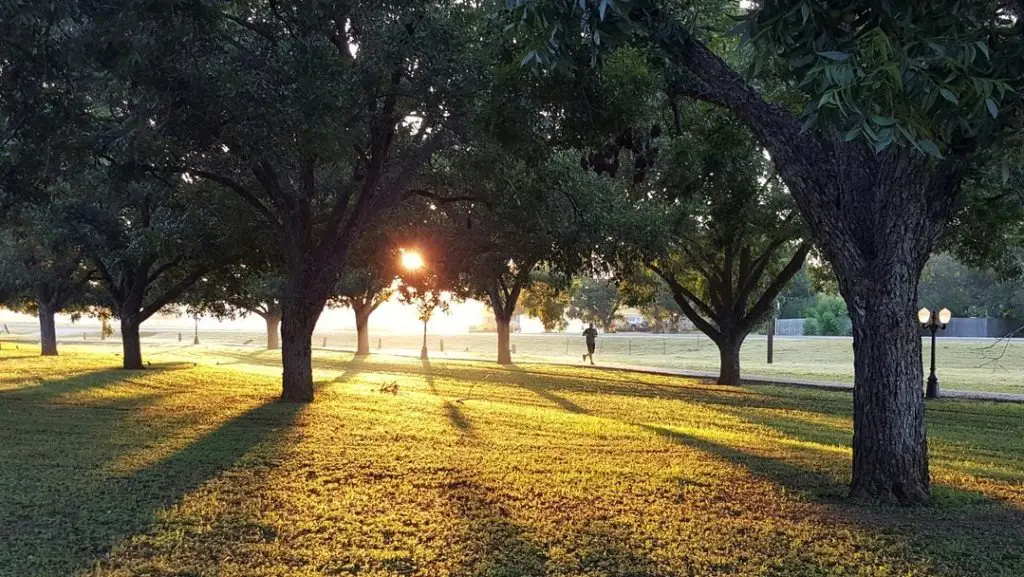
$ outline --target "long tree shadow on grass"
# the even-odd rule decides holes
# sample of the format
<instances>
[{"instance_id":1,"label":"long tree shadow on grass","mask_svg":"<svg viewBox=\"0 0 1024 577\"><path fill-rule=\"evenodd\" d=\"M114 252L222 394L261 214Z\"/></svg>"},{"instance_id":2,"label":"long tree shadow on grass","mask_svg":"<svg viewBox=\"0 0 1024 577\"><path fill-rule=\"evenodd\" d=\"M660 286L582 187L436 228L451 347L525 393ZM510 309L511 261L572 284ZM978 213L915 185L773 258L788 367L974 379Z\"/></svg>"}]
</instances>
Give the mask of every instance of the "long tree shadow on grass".
<instances>
[{"instance_id":1,"label":"long tree shadow on grass","mask_svg":"<svg viewBox=\"0 0 1024 577\"><path fill-rule=\"evenodd\" d=\"M8 361L15 360L32 358L36 358L41 355L35 354L26 354L8 355L4 354L6 355L0 356L0 361ZM2 349L5 351L8 349Z\"/></svg>"},{"instance_id":2,"label":"long tree shadow on grass","mask_svg":"<svg viewBox=\"0 0 1024 577\"><path fill-rule=\"evenodd\" d=\"M955 470L995 481L1020 483L1024 478L1024 453L1021 449L1020 440L1024 435L1024 412L1020 415L1013 414L1019 407L1003 404L990 404L985 411L972 410L971 402L955 401L937 411L934 405L927 407L928 432L930 441L929 451L935 472L937 463ZM723 408L723 412L792 440L846 450L852 445L852 421L841 425L812 418L788 411L753 409ZM958 498L967 502L979 500L978 493L939 486L940 496ZM840 457L833 453L825 458L834 461L833 468L845 470L849 467L848 454Z\"/></svg>"},{"instance_id":3,"label":"long tree shadow on grass","mask_svg":"<svg viewBox=\"0 0 1024 577\"><path fill-rule=\"evenodd\" d=\"M439 395L439 393L435 383L434 372L432 365L427 357L421 360L422 375L432 394ZM416 374L416 371L407 371L406 374ZM390 366L387 372L393 372Z\"/></svg>"},{"instance_id":4,"label":"long tree shadow on grass","mask_svg":"<svg viewBox=\"0 0 1024 577\"><path fill-rule=\"evenodd\" d=\"M989 498L980 492L960 487L935 486L937 505L933 507L907 508L848 502L845 498L847 487L845 481L820 469L835 471L848 467L848 457L811 448L801 449L800 465L780 458L768 457L663 427L639 425L645 429L676 443L685 444L744 468L755 476L795 491L811 501L826 505L830 513L856 527L866 527L902 541L909 550L926 553L935 559L939 567L950 569L952 574L973 575L1024 575L1024 558L1019 545L1024 539L1024 510L1011 504ZM797 424L779 425L779 419L767 420L760 421L792 432L803 430ZM837 430L814 438L814 442L836 440Z\"/></svg>"},{"instance_id":5,"label":"long tree shadow on grass","mask_svg":"<svg viewBox=\"0 0 1024 577\"><path fill-rule=\"evenodd\" d=\"M498 373L504 383L555 394L560 390L608 395L688 401L734 406L786 407L791 400L765 394L762 389L730 387L724 388L709 384L694 384L687 382L693 380L680 378L680 382L669 385L651 382L641 374L632 374L622 371L623 378L586 374L573 375L524 367L505 368L498 366L484 368L449 359L445 365L445 376L455 380L476 381L485 380ZM424 377L435 392L434 377L436 370L427 360L418 367L412 362L384 362L369 363L365 370ZM825 413L840 411L849 413L853 404L848 396L818 396L807 410ZM332 370L345 370L352 360L316 357L313 362L316 368ZM238 358L238 362L278 367L279 361L223 353ZM803 395L810 395L817 392L799 391ZM579 411L563 407L572 412Z\"/></svg>"},{"instance_id":6,"label":"long tree shadow on grass","mask_svg":"<svg viewBox=\"0 0 1024 577\"><path fill-rule=\"evenodd\" d=\"M338 376L334 378L332 382L339 383L351 383L361 375L368 371L366 370L369 365L365 356L353 356L353 358L345 364L344 368Z\"/></svg>"},{"instance_id":7,"label":"long tree shadow on grass","mask_svg":"<svg viewBox=\"0 0 1024 577\"><path fill-rule=\"evenodd\" d=\"M744 451L699 437L683 433L669 428L649 425L638 425L643 429L654 433L672 442L684 444L747 469L754 475L765 478L775 483L814 497L838 498L846 487L834 477L821 472L800 467L781 460L765 457Z\"/></svg>"},{"instance_id":8,"label":"long tree shadow on grass","mask_svg":"<svg viewBox=\"0 0 1024 577\"><path fill-rule=\"evenodd\" d=\"M56 451L54 455L30 455L21 469L11 470L10 460L27 456L21 453L27 448L39 450L38 444L18 443L0 448L0 462L6 462L7 474L0 473L0 488L11 497L0 504L0 541L6 545L0 549L0 575L70 575L90 567L118 542L149 527L158 511L174 504L209 480L240 462L250 465L273 459L284 433L293 423L302 405L267 401L224 422L183 449L151 465L127 474L110 474L95 465L111 456L99 455L91 464L75 461ZM51 424L47 436L65 444L85 442L76 432L85 427L127 437L123 442L130 444L133 440L123 421L129 411L99 412L83 407L75 411L81 413ZM22 431L22 435L31 435L34 431ZM31 483L21 481L22 473Z\"/></svg>"},{"instance_id":9,"label":"long tree shadow on grass","mask_svg":"<svg viewBox=\"0 0 1024 577\"><path fill-rule=\"evenodd\" d=\"M471 422L458 405L459 401L444 401L443 405L445 410L446 415L449 422L456 430L465 435L471 437L475 436L475 429Z\"/></svg>"},{"instance_id":10,"label":"long tree shadow on grass","mask_svg":"<svg viewBox=\"0 0 1024 577\"><path fill-rule=\"evenodd\" d=\"M589 414L587 410L570 400L551 391L551 387L545 386L536 379L517 379L517 384L541 398L559 407L568 412L576 414ZM503 366L510 371L523 371L515 363Z\"/></svg>"},{"instance_id":11,"label":"long tree shadow on grass","mask_svg":"<svg viewBox=\"0 0 1024 577\"><path fill-rule=\"evenodd\" d=\"M443 405L447 419L454 429L460 433L469 437L475 436L476 432L471 422L461 408L462 400L444 400ZM440 392L437 387L435 382L434 371L429 359L421 359L422 375L431 393L436 396L440 396Z\"/></svg>"},{"instance_id":12,"label":"long tree shadow on grass","mask_svg":"<svg viewBox=\"0 0 1024 577\"><path fill-rule=\"evenodd\" d=\"M23 402L36 404L46 402L62 395L69 394L91 389L99 390L127 382L137 376L171 369L162 367L158 367L145 371L138 371L110 368L77 373L72 376L55 379L51 379L41 375L9 377L10 383L18 385L14 388L0 391L0 402L14 403Z\"/></svg>"},{"instance_id":13,"label":"long tree shadow on grass","mask_svg":"<svg viewBox=\"0 0 1024 577\"><path fill-rule=\"evenodd\" d=\"M454 478L443 484L441 489L452 510L452 515L461 521L463 529L458 539L466 543L468 552L462 561L464 568L456 574L478 576L539 577L551 574L587 574L629 577L660 577L667 574L657 570L653 562L630 545L627 538L602 525L598 525L583 515L572 518L580 522L580 526L564 532L562 537L571 542L545 543L536 537L528 526L516 522L511 507L517 500L504 498L500 489L480 483L471 478ZM552 558L548 550L553 546L559 550L558 558Z\"/></svg>"}]
</instances>

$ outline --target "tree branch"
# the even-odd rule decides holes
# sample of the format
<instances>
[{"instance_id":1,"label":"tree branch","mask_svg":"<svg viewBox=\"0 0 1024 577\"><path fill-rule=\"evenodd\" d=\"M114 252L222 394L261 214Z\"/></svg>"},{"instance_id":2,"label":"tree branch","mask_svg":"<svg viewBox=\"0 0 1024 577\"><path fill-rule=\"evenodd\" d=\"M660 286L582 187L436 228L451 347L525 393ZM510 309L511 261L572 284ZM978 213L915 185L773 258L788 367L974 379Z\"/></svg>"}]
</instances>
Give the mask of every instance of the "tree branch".
<instances>
[{"instance_id":1,"label":"tree branch","mask_svg":"<svg viewBox=\"0 0 1024 577\"><path fill-rule=\"evenodd\" d=\"M263 202L238 182L232 179L208 171L189 168L184 171L212 181L227 187L235 192L246 202L252 206L271 224L276 226L280 226L280 221Z\"/></svg>"},{"instance_id":2,"label":"tree branch","mask_svg":"<svg viewBox=\"0 0 1024 577\"><path fill-rule=\"evenodd\" d=\"M689 71L700 82L687 94L694 98L728 109L754 133L760 143L767 149L784 180L788 182L802 182L806 185L792 191L798 202L805 205L811 203L828 208L822 196L828 189L820 183L806 183L807 171L791 170L796 167L816 166L823 176L830 174L831 158L827 151L811 132L804 132L798 118L783 106L768 103L748 85L738 73L700 41L671 15L660 9L652 9L645 24L652 38L672 61Z\"/></svg>"},{"instance_id":3,"label":"tree branch","mask_svg":"<svg viewBox=\"0 0 1024 577\"><path fill-rule=\"evenodd\" d=\"M178 257L170 261L159 267L148 276L145 283L148 285L155 281L160 275L181 263L183 257Z\"/></svg>"},{"instance_id":4,"label":"tree branch","mask_svg":"<svg viewBox=\"0 0 1024 577\"><path fill-rule=\"evenodd\" d=\"M674 299L683 310L687 317L691 319L699 329L714 340L721 334L719 329L706 320L696 311L695 307L705 314L712 322L721 323L720 319L709 306L678 282L672 274L649 262L648 268L660 276L669 286L673 293Z\"/></svg>"},{"instance_id":5,"label":"tree branch","mask_svg":"<svg viewBox=\"0 0 1024 577\"><path fill-rule=\"evenodd\" d=\"M202 276L208 272L209 267L200 267L187 276L154 300L150 304L145 306L140 309L138 318L141 323L179 297Z\"/></svg>"},{"instance_id":6,"label":"tree branch","mask_svg":"<svg viewBox=\"0 0 1024 577\"><path fill-rule=\"evenodd\" d=\"M804 261L812 246L810 242L804 241L770 286L768 287L743 321L744 327L748 329L761 320L771 309L775 300L788 283L797 273L802 268Z\"/></svg>"},{"instance_id":7,"label":"tree branch","mask_svg":"<svg viewBox=\"0 0 1024 577\"><path fill-rule=\"evenodd\" d=\"M102 277L107 284L110 291L115 300L119 305L124 299L123 294L118 286L114 281L113 278L105 264L100 258L93 258Z\"/></svg>"},{"instance_id":8,"label":"tree branch","mask_svg":"<svg viewBox=\"0 0 1024 577\"><path fill-rule=\"evenodd\" d=\"M771 258L775 253L786 241L782 239L775 239L765 250L752 264L746 276L740 278L740 285L737 295L737 301L743 303L744 308L750 295L756 287L769 263ZM744 309L741 314L746 314Z\"/></svg>"},{"instance_id":9,"label":"tree branch","mask_svg":"<svg viewBox=\"0 0 1024 577\"><path fill-rule=\"evenodd\" d=\"M481 204L490 209L493 209L493 204L488 200L475 197L468 195L445 196L423 189L412 189L407 192L408 196L418 196L429 199L440 205L452 204L462 202L477 203Z\"/></svg>"},{"instance_id":10,"label":"tree branch","mask_svg":"<svg viewBox=\"0 0 1024 577\"><path fill-rule=\"evenodd\" d=\"M232 15L225 13L221 13L221 16L230 21L244 28L257 34L267 40L273 43L277 43L277 36L268 28Z\"/></svg>"}]
</instances>

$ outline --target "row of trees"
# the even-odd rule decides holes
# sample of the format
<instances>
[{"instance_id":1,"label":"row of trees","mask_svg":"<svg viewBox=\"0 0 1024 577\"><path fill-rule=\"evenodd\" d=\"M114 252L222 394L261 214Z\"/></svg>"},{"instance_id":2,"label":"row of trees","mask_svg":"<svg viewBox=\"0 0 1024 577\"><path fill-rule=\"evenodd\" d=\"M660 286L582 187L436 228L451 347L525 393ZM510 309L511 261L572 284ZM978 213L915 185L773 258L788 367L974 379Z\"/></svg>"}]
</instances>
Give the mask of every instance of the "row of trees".
<instances>
[{"instance_id":1,"label":"row of trees","mask_svg":"<svg viewBox=\"0 0 1024 577\"><path fill-rule=\"evenodd\" d=\"M312 401L311 337L316 321L329 303L354 307L359 327L394 286L427 317L445 290L489 302L499 328L498 361L508 362L508 325L520 297L564 289L579 274L666 289L674 302L721 350L721 382L739 383L739 348L813 250L833 272L852 319L855 355L853 495L914 503L929 495L919 339L914 317L920 271L952 222L951 242L979 262L1003 246L1007 222L1021 222L1019 197L993 192L1020 179L1005 163L1017 157L1014 138L1024 111L1024 22L1019 1L959 1L939 15L912 2L849 2L841 9L809 0L763 1L744 9L724 0L695 5L667 0L514 0L508 8L450 0L173 3L58 1L13 4L0 17L0 195L4 241L5 299L30 298L40 313L103 306L121 321L125 368L140 368L139 324L174 303L225 315L253 312L281 326L284 401ZM396 286L393 267L402 248L422 251L428 265ZM637 289L638 302L655 302L659 291Z\"/></svg>"},{"instance_id":2,"label":"row of trees","mask_svg":"<svg viewBox=\"0 0 1024 577\"><path fill-rule=\"evenodd\" d=\"M682 316L682 312L667 285L651 274L635 275L625 279L613 278L597 278L586 275L569 280L553 279L550 271L536 270L530 284L525 288L520 305L527 316L540 320L546 332L566 330L569 319L576 319L599 326L606 332L612 332L620 322L624 320L623 309L627 307L636 308L655 332L677 332Z\"/></svg>"},{"instance_id":3,"label":"row of trees","mask_svg":"<svg viewBox=\"0 0 1024 577\"><path fill-rule=\"evenodd\" d=\"M930 258L922 272L918 293L918 307L949 308L955 317L992 318L1017 320L1024 319L1024 292L1017 273L970 266L957 256L947 253L939 253ZM792 279L778 299L778 318L806 318L810 322L804 326L804 334L839 335L844 334L849 320L846 304L835 291L833 279L829 278L829 272L806 267ZM1019 262L1019 257L1013 257L1011 262Z\"/></svg>"},{"instance_id":4,"label":"row of trees","mask_svg":"<svg viewBox=\"0 0 1024 577\"><path fill-rule=\"evenodd\" d=\"M998 224L1005 214L970 210L973 202L984 196L996 204L1004 200L966 189L992 172L992 159L1020 126L1024 77L1024 5L1016 1L952 2L941 15L913 2L850 1L842 6L808 0L758 1L733 30L748 41L740 52L729 52L730 38L718 34L728 9L689 10L678 3L649 0L603 0L596 2L520 0L514 3L533 43L527 58L551 69L572 59L573 48L582 44L590 54L612 54L623 44L642 46L677 75L676 93L712 105L748 129L768 156L836 278L852 319L855 356L853 495L905 502L925 502L929 493L928 459L921 385L921 345L914 317L920 273L951 220L988 219L987 225ZM746 76L737 68L750 64Z\"/></svg>"}]
</instances>

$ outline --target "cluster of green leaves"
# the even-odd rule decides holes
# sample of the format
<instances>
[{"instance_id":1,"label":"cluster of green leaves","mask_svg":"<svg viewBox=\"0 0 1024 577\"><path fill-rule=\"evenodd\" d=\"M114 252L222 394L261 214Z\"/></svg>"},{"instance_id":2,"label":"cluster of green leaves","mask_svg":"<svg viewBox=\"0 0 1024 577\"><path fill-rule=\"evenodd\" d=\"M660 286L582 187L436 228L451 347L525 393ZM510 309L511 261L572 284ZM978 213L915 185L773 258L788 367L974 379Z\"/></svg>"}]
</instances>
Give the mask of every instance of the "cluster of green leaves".
<instances>
[{"instance_id":1,"label":"cluster of green leaves","mask_svg":"<svg viewBox=\"0 0 1024 577\"><path fill-rule=\"evenodd\" d=\"M1021 31L1022 6L1003 0L959 0L945 3L939 11L934 3L918 0L864 0L840 4L810 0L764 0L743 20L738 30L753 40L760 60L779 58L787 64L779 69L806 95L805 130L818 125L841 127L843 140L865 139L881 151L894 143L911 146L938 158L948 153L969 151L992 142L1006 130L1020 127L1024 74L1024 35Z\"/></svg>"},{"instance_id":2,"label":"cluster of green leaves","mask_svg":"<svg viewBox=\"0 0 1024 577\"><path fill-rule=\"evenodd\" d=\"M82 252L81 246L63 223L47 207L23 206L6 214L0 224L0 305L13 310L37 314L42 306L52 313L65 312L77 316L90 310L92 306L102 299L95 286L99 280L98 272Z\"/></svg>"},{"instance_id":3,"label":"cluster of green leaves","mask_svg":"<svg viewBox=\"0 0 1024 577\"><path fill-rule=\"evenodd\" d=\"M694 311L716 328L737 323L744 326L756 324L771 309L762 305L763 295L777 280L807 234L790 196L775 176L770 164L747 132L720 113L701 105L677 106L674 111L683 121L659 142L661 151L654 182L633 192L639 199L638 210L647 224L629 236L632 254L642 262L653 263L662 275L672 279L689 294ZM643 230L657 230L657 234L642 234ZM743 320L749 312L759 318Z\"/></svg>"},{"instance_id":4,"label":"cluster of green leaves","mask_svg":"<svg viewBox=\"0 0 1024 577\"><path fill-rule=\"evenodd\" d=\"M818 295L815 304L805 311L804 335L813 336L849 336L851 332L849 317L845 301L840 296L826 295Z\"/></svg>"},{"instance_id":5,"label":"cluster of green leaves","mask_svg":"<svg viewBox=\"0 0 1024 577\"><path fill-rule=\"evenodd\" d=\"M564 330L568 325L568 319L567 314L570 303L569 289L572 281L564 276L544 269L539 269L533 273L531 283L525 287L521 302L523 309L527 315L540 320L546 332L557 330Z\"/></svg>"},{"instance_id":6,"label":"cluster of green leaves","mask_svg":"<svg viewBox=\"0 0 1024 577\"><path fill-rule=\"evenodd\" d=\"M411 229L415 230L418 211L400 205L387 211L380 218L388 226L380 226L364 231L357 240L336 285L333 298L328 301L328 306L343 306L372 312L389 299L395 292L396 278L401 274L400 259L403 239L407 238Z\"/></svg>"},{"instance_id":7,"label":"cluster of green leaves","mask_svg":"<svg viewBox=\"0 0 1024 577\"><path fill-rule=\"evenodd\" d=\"M619 291L622 297L622 305L637 308L651 324L655 332L677 332L683 314L670 289L662 278L648 269L641 267L637 267L622 278L619 283Z\"/></svg>"},{"instance_id":8,"label":"cluster of green leaves","mask_svg":"<svg viewBox=\"0 0 1024 577\"><path fill-rule=\"evenodd\" d=\"M1024 133L1018 133L988 151L973 163L971 172L964 184L961 200L953 213L949 236L942 243L941 250L954 254L965 263L980 269L991 269L1004 278L1020 278L1024 272L1024 179Z\"/></svg>"},{"instance_id":9,"label":"cluster of green leaves","mask_svg":"<svg viewBox=\"0 0 1024 577\"><path fill-rule=\"evenodd\" d=\"M580 166L573 152L554 150L524 158L501 146L489 146L482 138L477 145L449 153L444 159L447 164L434 173L436 190L447 191L432 201L432 217L458 236L449 249L457 254L458 265L451 270L459 277L454 283L465 296L488 301L495 284L522 288L531 284L533 271L540 265L564 275L571 275L590 267L594 247L602 238L605 218L616 201L616 188Z\"/></svg>"},{"instance_id":10,"label":"cluster of green leaves","mask_svg":"<svg viewBox=\"0 0 1024 577\"><path fill-rule=\"evenodd\" d=\"M257 259L249 258L259 253L254 252L243 257L242 262L233 263L216 269L200 278L177 302L186 305L190 314L197 315L209 314L219 319L232 319L253 314L265 317L277 318L281 316L280 299L284 289L284 280L279 270L266 265L261 266Z\"/></svg>"},{"instance_id":11,"label":"cluster of green leaves","mask_svg":"<svg viewBox=\"0 0 1024 577\"><path fill-rule=\"evenodd\" d=\"M969 267L948 254L940 254L933 257L925 267L921 277L918 296L919 305L934 310L949 308L955 317L984 317L991 318L1024 319L1024 289L1017 279L1005 280L992 271Z\"/></svg>"},{"instance_id":12,"label":"cluster of green leaves","mask_svg":"<svg viewBox=\"0 0 1024 577\"><path fill-rule=\"evenodd\" d=\"M777 318L787 319L796 318L803 318L810 307L814 305L817 299L812 280L808 271L808 267L806 264L790 281L777 299Z\"/></svg>"},{"instance_id":13,"label":"cluster of green leaves","mask_svg":"<svg viewBox=\"0 0 1024 577\"><path fill-rule=\"evenodd\" d=\"M186 290L205 275L236 261L262 241L246 223L252 213L237 197L222 189L182 180L168 180L141 174L125 174L118 169L100 166L89 176L94 186L85 186L56 200L63 218L98 270L114 310L122 319L129 317L142 321L183 297Z\"/></svg>"},{"instance_id":14,"label":"cluster of green leaves","mask_svg":"<svg viewBox=\"0 0 1024 577\"><path fill-rule=\"evenodd\" d=\"M621 318L620 309L623 303L623 297L615 278L595 278L588 276L584 276L572 287L570 298L570 305L567 313L569 317L579 319L586 323L595 325L607 331L611 331L616 320Z\"/></svg>"}]
</instances>

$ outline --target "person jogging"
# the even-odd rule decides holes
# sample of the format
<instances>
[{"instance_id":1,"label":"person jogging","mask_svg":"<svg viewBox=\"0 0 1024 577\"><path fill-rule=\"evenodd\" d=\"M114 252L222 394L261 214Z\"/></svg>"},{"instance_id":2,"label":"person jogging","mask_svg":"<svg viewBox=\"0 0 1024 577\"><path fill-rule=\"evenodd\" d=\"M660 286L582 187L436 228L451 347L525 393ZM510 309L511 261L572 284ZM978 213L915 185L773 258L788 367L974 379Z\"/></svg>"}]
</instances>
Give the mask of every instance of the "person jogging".
<instances>
[{"instance_id":1,"label":"person jogging","mask_svg":"<svg viewBox=\"0 0 1024 577\"><path fill-rule=\"evenodd\" d=\"M590 364L594 366L593 354L596 347L596 338L598 333L593 324L591 323L588 328L584 330L582 334L585 338L587 348L587 352L583 356L583 361L586 361L589 356L590 360Z\"/></svg>"}]
</instances>

